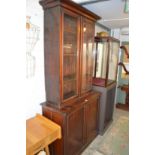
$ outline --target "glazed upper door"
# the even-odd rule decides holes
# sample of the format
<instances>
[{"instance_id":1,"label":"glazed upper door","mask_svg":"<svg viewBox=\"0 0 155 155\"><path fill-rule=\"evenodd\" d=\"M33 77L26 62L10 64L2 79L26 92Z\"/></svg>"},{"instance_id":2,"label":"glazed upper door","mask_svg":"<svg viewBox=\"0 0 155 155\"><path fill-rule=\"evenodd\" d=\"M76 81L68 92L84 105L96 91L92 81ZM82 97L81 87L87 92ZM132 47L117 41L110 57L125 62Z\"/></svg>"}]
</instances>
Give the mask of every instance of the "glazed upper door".
<instances>
[{"instance_id":1,"label":"glazed upper door","mask_svg":"<svg viewBox=\"0 0 155 155\"><path fill-rule=\"evenodd\" d=\"M82 49L82 53L81 70L82 74L81 79L82 77L81 82L81 93L84 93L89 91L90 89L91 91L92 85L93 68L93 50L94 36L94 32L95 26L94 22L89 20L85 18L83 18L82 29L83 33L82 31L82 42L83 40L82 45L83 43Z\"/></svg>"},{"instance_id":2,"label":"glazed upper door","mask_svg":"<svg viewBox=\"0 0 155 155\"><path fill-rule=\"evenodd\" d=\"M79 37L80 33L79 29L80 25L80 17L77 15L71 12L64 10L63 11L63 42L62 46L63 50L63 64L62 77L63 77L62 84L63 82L62 88L63 100L66 100L70 98L74 98L74 97L78 96L78 91L79 65Z\"/></svg>"}]
</instances>

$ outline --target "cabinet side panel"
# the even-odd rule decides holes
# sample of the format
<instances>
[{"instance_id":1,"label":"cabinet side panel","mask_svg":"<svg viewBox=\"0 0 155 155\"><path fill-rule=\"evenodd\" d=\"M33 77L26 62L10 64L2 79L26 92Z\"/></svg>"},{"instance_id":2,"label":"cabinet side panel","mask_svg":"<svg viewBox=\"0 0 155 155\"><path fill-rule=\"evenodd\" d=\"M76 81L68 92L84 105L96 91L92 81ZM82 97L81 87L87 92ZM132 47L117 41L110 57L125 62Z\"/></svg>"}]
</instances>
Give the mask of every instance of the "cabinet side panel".
<instances>
[{"instance_id":1,"label":"cabinet side panel","mask_svg":"<svg viewBox=\"0 0 155 155\"><path fill-rule=\"evenodd\" d=\"M113 118L114 105L115 95L116 85L112 85L114 86L109 89L107 89L107 99L106 103L107 101L106 105L107 103L106 108L105 123L106 124L108 124Z\"/></svg>"},{"instance_id":2,"label":"cabinet side panel","mask_svg":"<svg viewBox=\"0 0 155 155\"><path fill-rule=\"evenodd\" d=\"M99 132L102 136L104 129L104 124L106 109L106 96L107 98L106 92L106 88L97 86L93 86L93 90L97 91L101 93L100 101L99 110Z\"/></svg>"},{"instance_id":3,"label":"cabinet side panel","mask_svg":"<svg viewBox=\"0 0 155 155\"><path fill-rule=\"evenodd\" d=\"M56 103L60 103L60 91L59 87L60 81L60 72L59 74L60 68L60 34L60 18L61 16L60 7L56 7L54 8L45 10L44 15L44 50L45 68L45 83L46 95L47 101L50 101L56 104Z\"/></svg>"}]
</instances>

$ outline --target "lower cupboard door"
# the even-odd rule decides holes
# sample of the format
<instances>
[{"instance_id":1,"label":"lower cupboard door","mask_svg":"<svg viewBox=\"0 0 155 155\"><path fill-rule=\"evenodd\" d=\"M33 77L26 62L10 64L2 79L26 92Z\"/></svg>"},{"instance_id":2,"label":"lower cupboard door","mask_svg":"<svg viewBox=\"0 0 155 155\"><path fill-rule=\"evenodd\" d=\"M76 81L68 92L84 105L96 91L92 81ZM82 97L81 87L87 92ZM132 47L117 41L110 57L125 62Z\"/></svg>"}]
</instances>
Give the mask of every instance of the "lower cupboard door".
<instances>
[{"instance_id":1,"label":"lower cupboard door","mask_svg":"<svg viewBox=\"0 0 155 155\"><path fill-rule=\"evenodd\" d=\"M84 107L83 107L79 109L74 112L68 116L67 121L67 146L66 144L67 148L66 149L67 155L76 155L81 149L83 146L84 136L83 132L84 134Z\"/></svg>"},{"instance_id":2,"label":"lower cupboard door","mask_svg":"<svg viewBox=\"0 0 155 155\"><path fill-rule=\"evenodd\" d=\"M87 139L86 137L87 141L86 139L87 143L88 143L92 141L92 139L94 139L98 132L98 100L96 99L97 100L93 99L95 100L90 101L87 103L85 108L86 112L85 115L86 113L86 133L87 137L86 135Z\"/></svg>"}]
</instances>

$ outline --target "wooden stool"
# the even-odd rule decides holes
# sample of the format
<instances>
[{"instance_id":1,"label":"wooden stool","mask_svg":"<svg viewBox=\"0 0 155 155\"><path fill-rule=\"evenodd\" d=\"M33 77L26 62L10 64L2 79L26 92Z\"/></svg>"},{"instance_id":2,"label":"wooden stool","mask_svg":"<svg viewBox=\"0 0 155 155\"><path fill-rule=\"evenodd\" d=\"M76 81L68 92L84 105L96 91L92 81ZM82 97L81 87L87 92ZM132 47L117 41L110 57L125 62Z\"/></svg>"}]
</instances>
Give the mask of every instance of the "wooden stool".
<instances>
[{"instance_id":1,"label":"wooden stool","mask_svg":"<svg viewBox=\"0 0 155 155\"><path fill-rule=\"evenodd\" d=\"M31 118L26 121L26 154L29 155L35 155L35 154L40 152L40 151L45 149L46 155L50 155L48 145L50 144L57 139L60 139L61 137L61 127L55 123L50 120L49 120L45 117L39 114L38 114L33 118Z\"/></svg>"}]
</instances>

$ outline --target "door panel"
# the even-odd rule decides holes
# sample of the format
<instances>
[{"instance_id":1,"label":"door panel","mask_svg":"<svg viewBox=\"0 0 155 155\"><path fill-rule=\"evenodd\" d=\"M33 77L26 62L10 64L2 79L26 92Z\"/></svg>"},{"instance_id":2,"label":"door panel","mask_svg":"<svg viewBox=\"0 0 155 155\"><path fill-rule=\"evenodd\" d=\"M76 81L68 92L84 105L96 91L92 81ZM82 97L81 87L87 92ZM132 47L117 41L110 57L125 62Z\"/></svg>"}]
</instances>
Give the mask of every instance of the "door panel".
<instances>
[{"instance_id":1,"label":"door panel","mask_svg":"<svg viewBox=\"0 0 155 155\"><path fill-rule=\"evenodd\" d=\"M85 108L86 120L86 139L88 140L86 140L88 144L97 134L98 130L98 99L95 100L94 98L92 101L88 101L88 103L87 103Z\"/></svg>"},{"instance_id":2,"label":"door panel","mask_svg":"<svg viewBox=\"0 0 155 155\"><path fill-rule=\"evenodd\" d=\"M67 155L74 155L78 152L80 151L83 146L84 134L83 130L84 128L84 107L83 107L79 109L74 112L70 115L68 116L67 121L67 147L66 152L67 150Z\"/></svg>"},{"instance_id":3,"label":"door panel","mask_svg":"<svg viewBox=\"0 0 155 155\"><path fill-rule=\"evenodd\" d=\"M63 47L62 45L63 51L63 65L62 63L63 71L63 93L63 100L65 100L73 97L78 96L78 82L79 74L78 76L79 64L79 42L79 37L80 33L79 29L80 23L80 19L79 15L73 13L64 9L63 12Z\"/></svg>"}]
</instances>

